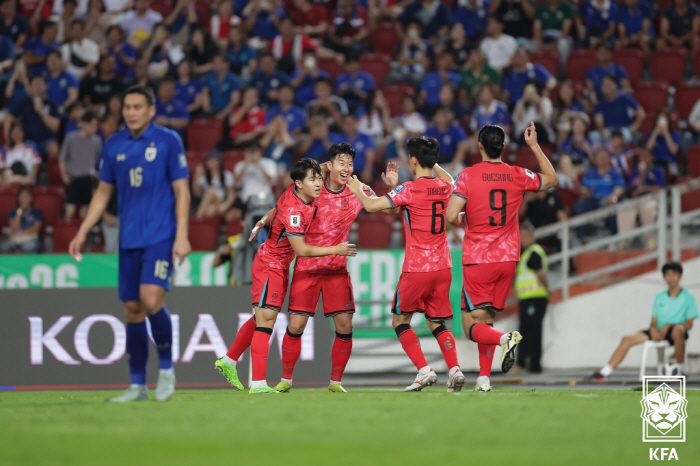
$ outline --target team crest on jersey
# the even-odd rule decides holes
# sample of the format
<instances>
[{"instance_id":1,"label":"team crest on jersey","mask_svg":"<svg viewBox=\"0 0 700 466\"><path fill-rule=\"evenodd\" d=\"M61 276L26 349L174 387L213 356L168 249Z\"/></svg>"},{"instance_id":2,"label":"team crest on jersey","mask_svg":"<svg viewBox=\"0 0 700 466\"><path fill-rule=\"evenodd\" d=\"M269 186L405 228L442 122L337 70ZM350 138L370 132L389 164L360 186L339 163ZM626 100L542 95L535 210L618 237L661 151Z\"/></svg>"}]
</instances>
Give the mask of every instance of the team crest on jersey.
<instances>
[{"instance_id":1,"label":"team crest on jersey","mask_svg":"<svg viewBox=\"0 0 700 466\"><path fill-rule=\"evenodd\" d=\"M300 224L300 216L298 215L291 215L290 218L290 225L294 227L298 227Z\"/></svg>"},{"instance_id":2,"label":"team crest on jersey","mask_svg":"<svg viewBox=\"0 0 700 466\"><path fill-rule=\"evenodd\" d=\"M154 143L151 143L151 147L148 147L145 152L145 157L146 161L151 162L156 159L157 151L156 147L154 147Z\"/></svg>"},{"instance_id":3,"label":"team crest on jersey","mask_svg":"<svg viewBox=\"0 0 700 466\"><path fill-rule=\"evenodd\" d=\"M347 197L343 197L341 200L341 209L344 210L348 210L349 208L349 200Z\"/></svg>"},{"instance_id":4,"label":"team crest on jersey","mask_svg":"<svg viewBox=\"0 0 700 466\"><path fill-rule=\"evenodd\" d=\"M278 293L279 292L275 291L271 294L271 301L274 303L278 302Z\"/></svg>"},{"instance_id":5,"label":"team crest on jersey","mask_svg":"<svg viewBox=\"0 0 700 466\"><path fill-rule=\"evenodd\" d=\"M187 162L186 155L183 153L182 153L178 155L178 156L180 167L183 168L187 167Z\"/></svg>"},{"instance_id":6,"label":"team crest on jersey","mask_svg":"<svg viewBox=\"0 0 700 466\"><path fill-rule=\"evenodd\" d=\"M526 175L533 179L535 178L535 174L531 171L529 169L525 169L525 171Z\"/></svg>"},{"instance_id":7,"label":"team crest on jersey","mask_svg":"<svg viewBox=\"0 0 700 466\"><path fill-rule=\"evenodd\" d=\"M116 158L117 161L125 161L126 157L125 154L118 154Z\"/></svg>"},{"instance_id":8,"label":"team crest on jersey","mask_svg":"<svg viewBox=\"0 0 700 466\"><path fill-rule=\"evenodd\" d=\"M394 197L400 192L405 189L405 185L403 184L402 184L398 186L388 194L389 196L393 198Z\"/></svg>"}]
</instances>

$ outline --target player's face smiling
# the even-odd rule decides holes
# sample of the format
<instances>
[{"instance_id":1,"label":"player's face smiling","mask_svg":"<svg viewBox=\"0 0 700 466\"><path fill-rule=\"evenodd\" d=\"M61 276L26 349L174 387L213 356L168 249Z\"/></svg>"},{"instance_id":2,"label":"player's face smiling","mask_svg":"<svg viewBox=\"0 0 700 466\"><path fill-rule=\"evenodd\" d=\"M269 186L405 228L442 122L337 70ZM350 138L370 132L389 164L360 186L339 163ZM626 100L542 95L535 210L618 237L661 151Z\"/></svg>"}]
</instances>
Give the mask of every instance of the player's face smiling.
<instances>
[{"instance_id":1,"label":"player's face smiling","mask_svg":"<svg viewBox=\"0 0 700 466\"><path fill-rule=\"evenodd\" d=\"M127 126L132 133L133 134L138 135L144 131L148 126L155 113L155 106L149 106L146 97L140 94L128 94L125 98L122 113Z\"/></svg>"},{"instance_id":2,"label":"player's face smiling","mask_svg":"<svg viewBox=\"0 0 700 466\"><path fill-rule=\"evenodd\" d=\"M330 178L331 183L339 187L344 186L347 182L348 178L353 174L354 168L354 163L352 157L346 154L339 155L329 164Z\"/></svg>"},{"instance_id":3,"label":"player's face smiling","mask_svg":"<svg viewBox=\"0 0 700 466\"><path fill-rule=\"evenodd\" d=\"M304 200L309 201L320 196L322 183L322 177L310 169L308 172L306 177L301 181L301 185L297 184L297 193L301 195Z\"/></svg>"}]
</instances>

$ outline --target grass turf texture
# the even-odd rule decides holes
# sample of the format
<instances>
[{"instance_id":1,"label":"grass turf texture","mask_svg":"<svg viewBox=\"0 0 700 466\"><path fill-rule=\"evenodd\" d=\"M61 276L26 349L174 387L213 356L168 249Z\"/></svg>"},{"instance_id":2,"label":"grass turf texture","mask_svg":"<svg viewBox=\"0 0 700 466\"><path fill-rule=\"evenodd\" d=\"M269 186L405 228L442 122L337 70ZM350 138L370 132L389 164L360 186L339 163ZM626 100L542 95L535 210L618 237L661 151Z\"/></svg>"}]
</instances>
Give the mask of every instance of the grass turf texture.
<instances>
[{"instance_id":1,"label":"grass turf texture","mask_svg":"<svg viewBox=\"0 0 700 466\"><path fill-rule=\"evenodd\" d=\"M347 394L329 394L325 390L295 389L290 394L256 395L228 390L179 390L170 402L106 403L107 398L119 392L94 391L0 392L0 465L248 465L260 464L313 466L322 464L339 465L507 464L530 465L639 465L649 463L649 447L676 447L681 464L697 464L700 453L700 391L688 391L687 443L663 444L642 443L641 391L619 391L535 390L497 388L490 393L447 394L442 387L434 387L419 393L405 393L394 390L352 390Z\"/></svg>"}]
</instances>

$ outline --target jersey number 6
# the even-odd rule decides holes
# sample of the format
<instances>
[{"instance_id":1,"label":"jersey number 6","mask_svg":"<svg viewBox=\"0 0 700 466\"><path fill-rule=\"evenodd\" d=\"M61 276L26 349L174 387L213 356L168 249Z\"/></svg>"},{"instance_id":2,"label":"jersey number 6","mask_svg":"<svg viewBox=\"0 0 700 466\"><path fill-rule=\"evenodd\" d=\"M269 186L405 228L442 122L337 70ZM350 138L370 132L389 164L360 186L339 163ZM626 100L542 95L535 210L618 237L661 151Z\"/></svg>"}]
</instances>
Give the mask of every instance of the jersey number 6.
<instances>
[{"instance_id":1,"label":"jersey number 6","mask_svg":"<svg viewBox=\"0 0 700 466\"><path fill-rule=\"evenodd\" d=\"M443 213L438 213L438 205L443 211L445 207L444 201L434 201L432 205L431 234L435 235L443 233L445 228L445 221ZM437 226L439 221L439 227Z\"/></svg>"},{"instance_id":2,"label":"jersey number 6","mask_svg":"<svg viewBox=\"0 0 700 466\"><path fill-rule=\"evenodd\" d=\"M498 224L493 216L489 216L489 220L490 226L504 226L506 222L506 213L507 197L505 189L492 189L489 194L489 200L490 208L495 211L500 211L500 219ZM497 198L496 194L499 194L500 199L497 206L496 198Z\"/></svg>"}]
</instances>

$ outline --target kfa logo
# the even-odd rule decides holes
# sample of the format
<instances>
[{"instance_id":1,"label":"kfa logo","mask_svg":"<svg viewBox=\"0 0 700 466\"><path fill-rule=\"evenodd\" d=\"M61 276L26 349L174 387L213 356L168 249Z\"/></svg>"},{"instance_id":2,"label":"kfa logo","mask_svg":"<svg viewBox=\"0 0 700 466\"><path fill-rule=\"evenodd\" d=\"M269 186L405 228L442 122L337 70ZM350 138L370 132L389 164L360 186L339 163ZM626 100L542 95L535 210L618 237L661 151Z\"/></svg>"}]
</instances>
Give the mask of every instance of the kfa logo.
<instances>
[{"instance_id":1,"label":"kfa logo","mask_svg":"<svg viewBox=\"0 0 700 466\"><path fill-rule=\"evenodd\" d=\"M685 376L645 376L643 380L643 399L641 400L643 425L643 442L685 442L687 410L687 401L685 397Z\"/></svg>"},{"instance_id":2,"label":"kfa logo","mask_svg":"<svg viewBox=\"0 0 700 466\"><path fill-rule=\"evenodd\" d=\"M650 448L649 457L649 461L655 461L674 460L678 461L679 459L675 448Z\"/></svg>"}]
</instances>

